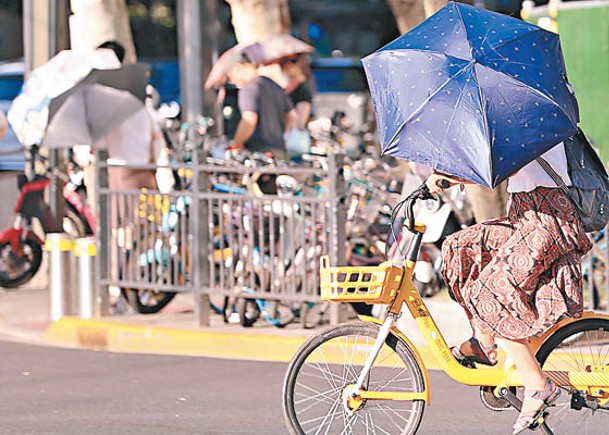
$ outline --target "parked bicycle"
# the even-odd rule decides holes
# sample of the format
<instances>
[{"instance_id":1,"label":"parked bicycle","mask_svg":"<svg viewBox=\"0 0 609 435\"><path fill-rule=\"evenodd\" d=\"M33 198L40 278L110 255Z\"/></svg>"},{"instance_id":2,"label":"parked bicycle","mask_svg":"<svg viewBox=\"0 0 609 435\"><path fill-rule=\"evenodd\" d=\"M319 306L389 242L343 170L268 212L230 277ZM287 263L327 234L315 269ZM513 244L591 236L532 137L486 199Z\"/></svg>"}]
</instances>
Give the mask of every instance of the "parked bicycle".
<instances>
[{"instance_id":1,"label":"parked bicycle","mask_svg":"<svg viewBox=\"0 0 609 435\"><path fill-rule=\"evenodd\" d=\"M34 175L30 180L23 174L19 174L17 178L20 195L14 210L15 214L13 225L0 231L0 286L7 289L12 289L24 284L34 277L41 265L43 253L44 240L33 230L34 220L38 220L45 234L51 232L64 232L75 238L92 235L95 228L95 215L86 202L86 189L84 185L82 169L73 161L68 161L66 173L62 173L47 166L44 174L34 174L36 160L46 165L46 159L38 153L38 146L32 146L29 152L29 162ZM57 176L65 183L62 191L65 202L65 214L61 221L61 227L57 224L49 206L44 199L44 192L51 182L50 174Z\"/></svg>"},{"instance_id":2,"label":"parked bicycle","mask_svg":"<svg viewBox=\"0 0 609 435\"><path fill-rule=\"evenodd\" d=\"M395 324L403 309L412 315L433 355L447 374L459 383L480 387L481 400L490 409L497 411L512 407L520 410L521 402L515 391L523 385L514 366L509 360L494 367L466 368L455 359L424 302L412 281L412 276L426 229L425 225L414 221L413 208L416 202L430 197L426 186L421 186L406 199L407 225L414 235L402 265L388 262L376 267L331 267L328 256L321 259L321 286L323 299L332 301L378 303L387 305L384 320L361 316L359 321L337 325L313 335L295 354L288 367L283 386L283 402L285 421L291 434L312 434L375 433L408 435L416 433L422 418L424 409L430 402L431 387L425 364L415 345ZM531 340L531 344L545 374L563 389L563 393L551 415L543 414L536 424L543 433L551 434L553 429L565 434L588 433L605 434L609 423L609 316L587 311L579 318L565 318L542 335Z\"/></svg>"}]
</instances>

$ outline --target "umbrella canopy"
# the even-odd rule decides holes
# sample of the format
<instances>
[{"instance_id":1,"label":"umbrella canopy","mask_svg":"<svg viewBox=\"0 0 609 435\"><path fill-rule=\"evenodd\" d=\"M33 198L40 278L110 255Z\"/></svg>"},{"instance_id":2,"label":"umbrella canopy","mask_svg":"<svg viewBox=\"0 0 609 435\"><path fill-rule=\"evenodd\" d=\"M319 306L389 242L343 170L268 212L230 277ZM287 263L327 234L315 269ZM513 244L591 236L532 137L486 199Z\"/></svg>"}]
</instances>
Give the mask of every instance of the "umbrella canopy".
<instances>
[{"instance_id":1,"label":"umbrella canopy","mask_svg":"<svg viewBox=\"0 0 609 435\"><path fill-rule=\"evenodd\" d=\"M205 89L209 89L221 86L227 79L226 75L230 68L241 61L245 58L256 64L257 60L262 59L263 54L259 43L255 43L248 45L235 45L223 53L214 64L204 84Z\"/></svg>"},{"instance_id":2,"label":"umbrella canopy","mask_svg":"<svg viewBox=\"0 0 609 435\"><path fill-rule=\"evenodd\" d=\"M301 54L306 54L314 52L314 47L299 39L287 34L279 34L263 40L258 43L260 45L262 57L257 60L261 64L272 64L286 58Z\"/></svg>"},{"instance_id":3,"label":"umbrella canopy","mask_svg":"<svg viewBox=\"0 0 609 435\"><path fill-rule=\"evenodd\" d=\"M150 76L150 65L143 63L136 63L123 66L116 69L93 69L83 81L87 83L95 83L121 90L128 91L140 100L145 101L147 95L146 88L148 84Z\"/></svg>"},{"instance_id":4,"label":"umbrella canopy","mask_svg":"<svg viewBox=\"0 0 609 435\"><path fill-rule=\"evenodd\" d=\"M62 77L56 76L60 84L48 89L46 95L42 91L35 93L23 92L18 98L23 96L22 100L14 102L9 113L9 118L13 126L17 125L21 134L20 141L25 145L37 144L52 148L65 148L83 144L89 145L98 140L138 110L144 107L145 90L149 75L149 67L145 64L134 64L121 67L113 69L92 69L83 77L73 74L71 79L62 81ZM81 77L76 83L72 83L75 77ZM25 87L32 85L28 80ZM40 83L34 82L38 89ZM116 66L115 62L107 65ZM43 80L48 81L46 74Z\"/></svg>"},{"instance_id":5,"label":"umbrella canopy","mask_svg":"<svg viewBox=\"0 0 609 435\"><path fill-rule=\"evenodd\" d=\"M80 82L94 69L116 69L122 66L112 50L106 49L99 49L91 51L83 51L63 50L41 66L31 71L24 84L21 93L14 99L8 114L8 119L20 142L25 145L39 144L42 140L49 117L48 108L52 99L62 94Z\"/></svg>"},{"instance_id":6,"label":"umbrella canopy","mask_svg":"<svg viewBox=\"0 0 609 435\"><path fill-rule=\"evenodd\" d=\"M576 134L579 119L577 102L567 81L565 66L558 36L528 23L500 14L458 3L451 2L420 25L362 60L370 88L382 142L383 153L424 164L430 167L492 188L562 140Z\"/></svg>"},{"instance_id":7,"label":"umbrella canopy","mask_svg":"<svg viewBox=\"0 0 609 435\"><path fill-rule=\"evenodd\" d=\"M226 81L226 75L231 67L245 58L252 63L256 65L268 65L279 61L284 58L300 54L311 53L314 51L314 47L297 38L287 34L283 34L270 37L261 41L246 45L239 44L229 49L222 54L214 64L207 78L204 86L207 89L220 86Z\"/></svg>"},{"instance_id":8,"label":"umbrella canopy","mask_svg":"<svg viewBox=\"0 0 609 435\"><path fill-rule=\"evenodd\" d=\"M99 84L83 82L52 101L50 107L50 118L41 145L50 148L65 148L83 144L89 145L95 143L139 110L144 108L143 102L130 92Z\"/></svg>"}]
</instances>

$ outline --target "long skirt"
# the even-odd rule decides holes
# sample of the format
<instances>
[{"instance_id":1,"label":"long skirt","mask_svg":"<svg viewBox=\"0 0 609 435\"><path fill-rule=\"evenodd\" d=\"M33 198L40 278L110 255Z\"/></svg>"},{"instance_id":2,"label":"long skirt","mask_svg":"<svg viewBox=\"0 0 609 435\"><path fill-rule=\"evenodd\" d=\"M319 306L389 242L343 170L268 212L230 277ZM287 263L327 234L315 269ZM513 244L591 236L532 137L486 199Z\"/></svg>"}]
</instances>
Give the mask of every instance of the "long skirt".
<instances>
[{"instance_id":1,"label":"long skirt","mask_svg":"<svg viewBox=\"0 0 609 435\"><path fill-rule=\"evenodd\" d=\"M512 193L509 199L507 217L474 225L449 236L444 243L442 249L444 263L442 270L449 293L465 310L473 326L489 334L510 339L523 339L544 332L564 315L577 317L583 309L581 258L592 246L570 201L559 189L539 187L533 191Z\"/></svg>"}]
</instances>

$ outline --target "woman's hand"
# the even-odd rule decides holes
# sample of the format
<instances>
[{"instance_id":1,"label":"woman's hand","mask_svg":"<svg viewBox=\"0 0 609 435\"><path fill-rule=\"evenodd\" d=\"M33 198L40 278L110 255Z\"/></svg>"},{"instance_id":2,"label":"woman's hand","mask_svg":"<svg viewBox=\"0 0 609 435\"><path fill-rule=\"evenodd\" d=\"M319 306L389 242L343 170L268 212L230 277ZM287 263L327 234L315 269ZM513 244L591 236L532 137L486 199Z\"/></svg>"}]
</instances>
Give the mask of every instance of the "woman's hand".
<instances>
[{"instance_id":1,"label":"woman's hand","mask_svg":"<svg viewBox=\"0 0 609 435\"><path fill-rule=\"evenodd\" d=\"M459 184L463 184L462 181L451 177L445 174L440 173L434 170L430 176L426 179L425 183L429 189L431 194L437 194L441 192L446 189Z\"/></svg>"}]
</instances>

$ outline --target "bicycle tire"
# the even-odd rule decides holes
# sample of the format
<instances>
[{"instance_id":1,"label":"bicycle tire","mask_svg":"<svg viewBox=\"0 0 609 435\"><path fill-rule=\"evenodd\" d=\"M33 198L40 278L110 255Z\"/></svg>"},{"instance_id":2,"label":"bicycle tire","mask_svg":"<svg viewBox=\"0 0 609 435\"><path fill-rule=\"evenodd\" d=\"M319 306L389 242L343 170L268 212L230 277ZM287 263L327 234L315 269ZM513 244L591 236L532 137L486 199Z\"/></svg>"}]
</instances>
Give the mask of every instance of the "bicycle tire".
<instances>
[{"instance_id":1,"label":"bicycle tire","mask_svg":"<svg viewBox=\"0 0 609 435\"><path fill-rule=\"evenodd\" d=\"M361 366L380 329L379 325L354 320L319 332L308 339L292 358L285 376L283 387L283 399L284 419L291 435L305 435L313 433L336 434L399 433L403 435L410 435L416 432L423 416L425 401L368 401L349 418L342 404L341 393L345 386L356 382L359 371L354 367ZM390 333L368 377L367 388L372 391L381 391L386 387L393 391L423 392L425 387L422 371L413 352L406 343ZM391 417L394 405L398 408L393 413L396 418ZM317 381L320 385L319 390L314 386ZM344 354L336 355L341 349Z\"/></svg>"},{"instance_id":2,"label":"bicycle tire","mask_svg":"<svg viewBox=\"0 0 609 435\"><path fill-rule=\"evenodd\" d=\"M177 293L169 291L160 291L149 289L132 289L122 288L123 293L128 302L131 307L141 314L153 314L157 313L167 306L175 297Z\"/></svg>"},{"instance_id":3,"label":"bicycle tire","mask_svg":"<svg viewBox=\"0 0 609 435\"><path fill-rule=\"evenodd\" d=\"M62 229L65 233L74 238L85 237L89 235L93 235L93 232L90 228L84 217L77 212L73 207L74 206L68 205L65 211L65 215L62 220Z\"/></svg>"},{"instance_id":4,"label":"bicycle tire","mask_svg":"<svg viewBox=\"0 0 609 435\"><path fill-rule=\"evenodd\" d=\"M257 303L254 299L246 298L241 298L238 304L238 311L239 315L240 323L243 327L251 327L257 321L260 316L260 310Z\"/></svg>"},{"instance_id":5,"label":"bicycle tire","mask_svg":"<svg viewBox=\"0 0 609 435\"><path fill-rule=\"evenodd\" d=\"M536 356L544 371L573 369L578 368L583 371L585 366L590 364L609 365L609 320L599 319L587 319L571 323L560 329L547 339L537 352ZM562 393L557 402L555 407L549 408L549 416L546 422L551 429L555 429L557 433L573 433L595 435L606 434L609 426L609 405L594 411L585 406L579 410L573 408L573 404L580 403L581 395L564 387Z\"/></svg>"},{"instance_id":6,"label":"bicycle tire","mask_svg":"<svg viewBox=\"0 0 609 435\"><path fill-rule=\"evenodd\" d=\"M19 242L24 244L30 251L30 254L25 262L29 263L29 267L23 269L18 275L11 277L10 274L10 270L4 270L5 262L3 259L0 263L0 286L8 290L14 289L27 282L37 273L41 266L43 253L41 245L34 239L29 238ZM7 248L11 251L7 252L9 256L14 255L12 248L9 242L0 244L0 253L2 253L2 258L4 258L4 253ZM21 261L21 259L14 259L11 261Z\"/></svg>"}]
</instances>

